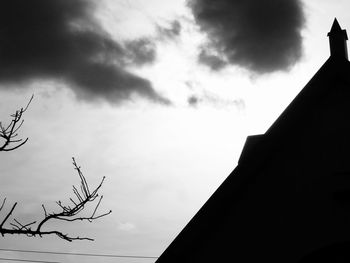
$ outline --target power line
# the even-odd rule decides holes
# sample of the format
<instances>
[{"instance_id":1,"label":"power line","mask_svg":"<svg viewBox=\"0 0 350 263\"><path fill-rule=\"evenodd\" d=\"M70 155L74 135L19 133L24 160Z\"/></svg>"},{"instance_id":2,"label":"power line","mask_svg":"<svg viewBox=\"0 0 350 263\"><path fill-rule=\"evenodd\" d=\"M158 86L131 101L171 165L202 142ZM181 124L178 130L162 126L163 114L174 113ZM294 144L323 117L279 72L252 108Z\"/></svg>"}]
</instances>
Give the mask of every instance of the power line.
<instances>
[{"instance_id":1,"label":"power line","mask_svg":"<svg viewBox=\"0 0 350 263\"><path fill-rule=\"evenodd\" d=\"M80 256L99 257L119 258L128 258L147 259L156 259L159 257L149 256L129 255L125 255L105 254L101 254L87 253L83 253L63 252L46 251L30 250L10 249L0 248L0 251L16 252L25 253L47 254L64 255Z\"/></svg>"},{"instance_id":2,"label":"power line","mask_svg":"<svg viewBox=\"0 0 350 263\"><path fill-rule=\"evenodd\" d=\"M0 258L0 261L9 261L24 262L39 263L60 263L62 262L52 261L48 261L32 260L22 259L6 258Z\"/></svg>"}]
</instances>

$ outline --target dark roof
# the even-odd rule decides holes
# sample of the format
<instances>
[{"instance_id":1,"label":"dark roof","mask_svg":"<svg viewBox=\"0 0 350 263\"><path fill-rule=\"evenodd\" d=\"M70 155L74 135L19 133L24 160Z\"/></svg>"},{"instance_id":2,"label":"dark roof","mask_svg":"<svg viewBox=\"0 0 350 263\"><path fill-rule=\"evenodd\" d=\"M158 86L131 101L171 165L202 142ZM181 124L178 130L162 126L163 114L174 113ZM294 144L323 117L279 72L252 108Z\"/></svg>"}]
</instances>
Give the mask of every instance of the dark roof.
<instances>
[{"instance_id":1,"label":"dark roof","mask_svg":"<svg viewBox=\"0 0 350 263\"><path fill-rule=\"evenodd\" d=\"M336 89L346 86L350 88L350 62L341 57L330 57L322 66L310 81L306 85L268 130L263 135L249 136L243 149L238 165L222 184L209 199L164 252L156 263L191 262L183 259L190 254L192 250L200 249L202 243L207 241L211 231L215 231L215 227L222 224L222 218L231 213L226 212L232 210L242 195L256 179L259 175L258 170L276 154L278 154L280 148L288 147L288 144L292 144L300 135L310 128L309 122L317 112L317 110L332 92L337 92ZM331 29L336 31L339 25L336 19Z\"/></svg>"},{"instance_id":2,"label":"dark roof","mask_svg":"<svg viewBox=\"0 0 350 263\"><path fill-rule=\"evenodd\" d=\"M336 18L335 18L330 31L328 34L328 36L330 36L334 35L339 34L339 33L343 35L346 40L348 40L348 39L347 35L346 30L342 30L339 24L339 23Z\"/></svg>"},{"instance_id":3,"label":"dark roof","mask_svg":"<svg viewBox=\"0 0 350 263\"><path fill-rule=\"evenodd\" d=\"M339 23L336 18L335 18L331 28L330 33L328 33L328 35L331 33L335 32L339 32L343 30L341 28L339 24Z\"/></svg>"}]
</instances>

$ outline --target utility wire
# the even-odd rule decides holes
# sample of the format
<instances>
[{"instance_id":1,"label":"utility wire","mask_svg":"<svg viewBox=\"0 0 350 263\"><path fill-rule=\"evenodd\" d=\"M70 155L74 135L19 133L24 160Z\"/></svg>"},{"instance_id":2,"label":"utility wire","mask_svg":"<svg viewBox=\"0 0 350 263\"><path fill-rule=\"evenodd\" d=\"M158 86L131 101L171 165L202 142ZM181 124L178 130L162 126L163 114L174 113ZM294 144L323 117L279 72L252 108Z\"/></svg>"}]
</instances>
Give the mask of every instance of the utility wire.
<instances>
[{"instance_id":1,"label":"utility wire","mask_svg":"<svg viewBox=\"0 0 350 263\"><path fill-rule=\"evenodd\" d=\"M40 263L60 263L62 262L52 261L47 261L33 260L21 259L5 258L0 258L0 261L8 261L6 262L10 261L23 262Z\"/></svg>"},{"instance_id":2,"label":"utility wire","mask_svg":"<svg viewBox=\"0 0 350 263\"><path fill-rule=\"evenodd\" d=\"M25 253L47 254L64 255L81 256L98 257L117 258L128 258L147 259L156 259L159 257L147 256L129 255L125 255L105 254L100 254L86 253L82 253L62 252L46 251L30 250L10 249L0 248L0 251L16 252Z\"/></svg>"}]
</instances>

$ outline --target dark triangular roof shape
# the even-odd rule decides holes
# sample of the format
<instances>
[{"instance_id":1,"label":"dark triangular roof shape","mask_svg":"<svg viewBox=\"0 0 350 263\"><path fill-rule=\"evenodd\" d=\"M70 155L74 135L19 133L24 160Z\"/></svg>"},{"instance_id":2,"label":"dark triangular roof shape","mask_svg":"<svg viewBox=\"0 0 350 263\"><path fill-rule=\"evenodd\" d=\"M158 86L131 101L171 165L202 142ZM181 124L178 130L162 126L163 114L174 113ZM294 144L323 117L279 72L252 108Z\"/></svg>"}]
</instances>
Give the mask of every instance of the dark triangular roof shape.
<instances>
[{"instance_id":1,"label":"dark triangular roof shape","mask_svg":"<svg viewBox=\"0 0 350 263\"><path fill-rule=\"evenodd\" d=\"M335 18L330 31L328 34L328 36L333 36L331 35L339 34L344 35L342 36L346 39L344 40L348 40L348 36L347 35L346 30L341 29L341 28L337 19Z\"/></svg>"},{"instance_id":2,"label":"dark triangular roof shape","mask_svg":"<svg viewBox=\"0 0 350 263\"><path fill-rule=\"evenodd\" d=\"M350 63L346 57L331 56L280 116L263 135L249 136L242 152L238 165L158 259L156 263L223 262L285 262L310 262L319 257L332 259L332 262L346 262L336 260L332 253L343 250L342 260L348 260L345 251L350 250ZM336 19L332 29L337 27Z\"/></svg>"},{"instance_id":3,"label":"dark triangular roof shape","mask_svg":"<svg viewBox=\"0 0 350 263\"><path fill-rule=\"evenodd\" d=\"M335 32L339 32L342 31L342 30L337 19L335 18L330 31L328 35L331 33Z\"/></svg>"},{"instance_id":4,"label":"dark triangular roof shape","mask_svg":"<svg viewBox=\"0 0 350 263\"><path fill-rule=\"evenodd\" d=\"M329 33L328 34L330 46L330 52L332 57L344 57L348 60L348 54L346 42L348 38L346 30L342 30L336 18L335 18L331 29Z\"/></svg>"}]
</instances>

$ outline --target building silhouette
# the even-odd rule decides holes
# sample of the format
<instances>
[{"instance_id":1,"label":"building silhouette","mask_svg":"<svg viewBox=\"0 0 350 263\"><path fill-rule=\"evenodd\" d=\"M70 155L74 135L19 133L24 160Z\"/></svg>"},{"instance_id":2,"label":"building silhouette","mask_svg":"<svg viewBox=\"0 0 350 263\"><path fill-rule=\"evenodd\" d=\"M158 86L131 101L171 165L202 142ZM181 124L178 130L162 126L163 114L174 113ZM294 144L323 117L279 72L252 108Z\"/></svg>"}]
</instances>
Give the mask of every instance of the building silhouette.
<instances>
[{"instance_id":1,"label":"building silhouette","mask_svg":"<svg viewBox=\"0 0 350 263\"><path fill-rule=\"evenodd\" d=\"M250 262L277 262L281 263L310 262L350 262L350 64L348 60L346 40L347 34L335 19L328 36L330 45L330 57L274 123L263 135L249 136L240 157L238 165L158 259L158 263Z\"/></svg>"}]
</instances>

